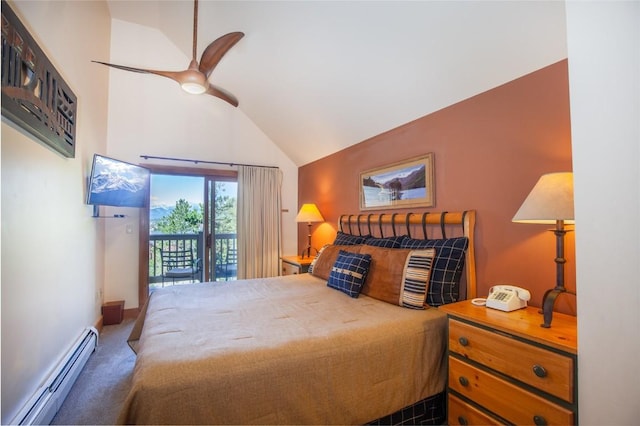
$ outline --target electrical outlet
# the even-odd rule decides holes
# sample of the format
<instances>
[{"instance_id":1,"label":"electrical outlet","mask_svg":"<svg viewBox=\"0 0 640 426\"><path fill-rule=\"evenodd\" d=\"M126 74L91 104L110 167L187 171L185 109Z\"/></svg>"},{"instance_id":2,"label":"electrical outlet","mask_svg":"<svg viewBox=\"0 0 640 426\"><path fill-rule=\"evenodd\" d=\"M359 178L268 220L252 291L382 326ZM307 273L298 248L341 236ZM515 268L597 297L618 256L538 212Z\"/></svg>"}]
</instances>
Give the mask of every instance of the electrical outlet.
<instances>
[{"instance_id":1,"label":"electrical outlet","mask_svg":"<svg viewBox=\"0 0 640 426\"><path fill-rule=\"evenodd\" d=\"M127 224L125 228L126 229L126 233L128 234L132 234L133 232L133 228L131 224Z\"/></svg>"}]
</instances>

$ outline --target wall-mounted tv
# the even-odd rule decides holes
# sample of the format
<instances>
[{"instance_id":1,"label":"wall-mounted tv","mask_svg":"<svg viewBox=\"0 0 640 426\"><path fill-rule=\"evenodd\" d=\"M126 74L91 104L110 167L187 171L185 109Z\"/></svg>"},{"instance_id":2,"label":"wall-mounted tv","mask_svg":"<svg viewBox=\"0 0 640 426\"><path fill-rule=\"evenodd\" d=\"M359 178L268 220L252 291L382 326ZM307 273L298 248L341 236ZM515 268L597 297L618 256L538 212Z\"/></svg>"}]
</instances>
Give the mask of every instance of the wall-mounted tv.
<instances>
[{"instance_id":1,"label":"wall-mounted tv","mask_svg":"<svg viewBox=\"0 0 640 426\"><path fill-rule=\"evenodd\" d=\"M94 155L87 193L87 204L123 207L143 207L147 205L149 197L150 179L150 170L146 168L97 154Z\"/></svg>"}]
</instances>

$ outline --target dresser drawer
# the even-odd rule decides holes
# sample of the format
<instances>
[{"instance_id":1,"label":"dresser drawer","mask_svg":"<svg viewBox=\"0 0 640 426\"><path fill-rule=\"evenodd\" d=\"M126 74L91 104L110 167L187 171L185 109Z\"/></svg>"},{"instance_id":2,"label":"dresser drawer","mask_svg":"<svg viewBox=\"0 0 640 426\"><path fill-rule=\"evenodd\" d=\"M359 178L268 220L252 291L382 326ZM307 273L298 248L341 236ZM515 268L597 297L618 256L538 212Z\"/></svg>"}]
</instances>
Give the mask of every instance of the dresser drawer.
<instances>
[{"instance_id":1,"label":"dresser drawer","mask_svg":"<svg viewBox=\"0 0 640 426\"><path fill-rule=\"evenodd\" d=\"M449 350L477 362L571 403L574 402L573 376L574 368L574 359L515 339L509 336L485 330L450 318L449 323Z\"/></svg>"},{"instance_id":2,"label":"dresser drawer","mask_svg":"<svg viewBox=\"0 0 640 426\"><path fill-rule=\"evenodd\" d=\"M287 275L292 275L299 274L300 272L300 267L295 265L289 264L291 263L282 262L282 275L286 276Z\"/></svg>"},{"instance_id":3,"label":"dresser drawer","mask_svg":"<svg viewBox=\"0 0 640 426\"><path fill-rule=\"evenodd\" d=\"M476 408L453 395L449 393L448 400L448 426L467 425L502 425L500 422Z\"/></svg>"},{"instance_id":4,"label":"dresser drawer","mask_svg":"<svg viewBox=\"0 0 640 426\"><path fill-rule=\"evenodd\" d=\"M449 376L448 380L449 388L455 391L508 421L517 424L534 424L565 425L574 424L574 417L573 412L519 387L496 376L450 356L449 361Z\"/></svg>"}]
</instances>

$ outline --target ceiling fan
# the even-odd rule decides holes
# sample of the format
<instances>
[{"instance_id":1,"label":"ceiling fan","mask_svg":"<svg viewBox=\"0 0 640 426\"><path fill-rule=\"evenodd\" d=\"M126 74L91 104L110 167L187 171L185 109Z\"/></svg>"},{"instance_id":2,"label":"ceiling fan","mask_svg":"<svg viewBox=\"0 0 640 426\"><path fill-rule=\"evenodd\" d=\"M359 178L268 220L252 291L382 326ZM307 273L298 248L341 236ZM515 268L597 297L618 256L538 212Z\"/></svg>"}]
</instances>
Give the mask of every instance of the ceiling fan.
<instances>
[{"instance_id":1,"label":"ceiling fan","mask_svg":"<svg viewBox=\"0 0 640 426\"><path fill-rule=\"evenodd\" d=\"M99 61L91 61L115 68L133 72L153 74L169 78L179 83L186 92L193 94L201 94L205 93L219 98L236 107L238 106L238 100L231 94L220 88L209 83L208 79L214 69L223 57L245 34L241 32L235 32L229 33L220 37L207 46L202 55L200 63L196 61L197 33L198 0L194 0L194 21L193 36L192 59L187 70L181 71L164 71L136 68L108 63Z\"/></svg>"}]
</instances>

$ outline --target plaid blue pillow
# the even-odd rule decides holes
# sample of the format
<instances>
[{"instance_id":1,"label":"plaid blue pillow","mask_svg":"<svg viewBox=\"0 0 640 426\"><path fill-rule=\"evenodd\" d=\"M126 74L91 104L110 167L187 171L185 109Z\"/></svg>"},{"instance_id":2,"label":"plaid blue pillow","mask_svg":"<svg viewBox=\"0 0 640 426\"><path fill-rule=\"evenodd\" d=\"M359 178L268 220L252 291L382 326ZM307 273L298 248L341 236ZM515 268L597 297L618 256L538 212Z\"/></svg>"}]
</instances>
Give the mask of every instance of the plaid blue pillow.
<instances>
[{"instance_id":1,"label":"plaid blue pillow","mask_svg":"<svg viewBox=\"0 0 640 426\"><path fill-rule=\"evenodd\" d=\"M338 290L354 298L358 297L366 279L372 257L368 254L362 254L352 253L340 250L337 258L331 270L327 284L330 287Z\"/></svg>"},{"instance_id":2,"label":"plaid blue pillow","mask_svg":"<svg viewBox=\"0 0 640 426\"><path fill-rule=\"evenodd\" d=\"M420 240L407 238L401 242L402 248L420 249L431 248L436 248L436 256L431 269L431 277L427 297L427 304L431 306L439 306L444 304L456 302L459 297L459 284L465 262L465 252L468 246L468 237L456 237L458 238L444 239Z\"/></svg>"},{"instance_id":3,"label":"plaid blue pillow","mask_svg":"<svg viewBox=\"0 0 640 426\"><path fill-rule=\"evenodd\" d=\"M364 244L368 245L373 246L388 248L400 248L401 244L404 239L409 238L405 235L400 236L388 237L381 238L372 237L365 240Z\"/></svg>"},{"instance_id":4,"label":"plaid blue pillow","mask_svg":"<svg viewBox=\"0 0 640 426\"><path fill-rule=\"evenodd\" d=\"M345 233L341 231L338 231L335 239L332 245L354 245L363 244L369 236L358 236Z\"/></svg>"}]
</instances>

